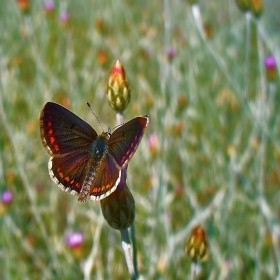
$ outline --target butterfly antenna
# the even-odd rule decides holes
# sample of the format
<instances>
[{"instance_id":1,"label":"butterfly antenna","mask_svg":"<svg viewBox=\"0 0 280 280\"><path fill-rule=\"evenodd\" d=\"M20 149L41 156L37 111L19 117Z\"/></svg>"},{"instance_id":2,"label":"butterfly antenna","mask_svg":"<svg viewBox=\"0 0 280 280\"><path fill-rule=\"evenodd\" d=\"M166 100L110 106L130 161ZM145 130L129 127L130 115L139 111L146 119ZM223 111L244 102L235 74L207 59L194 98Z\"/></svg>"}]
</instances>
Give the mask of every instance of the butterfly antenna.
<instances>
[{"instance_id":1,"label":"butterfly antenna","mask_svg":"<svg viewBox=\"0 0 280 280\"><path fill-rule=\"evenodd\" d=\"M91 111L93 115L94 115L98 122L100 127L101 127L102 131L104 132L103 128L100 121L96 115L93 111L91 106L89 102L86 102L87 105Z\"/></svg>"}]
</instances>

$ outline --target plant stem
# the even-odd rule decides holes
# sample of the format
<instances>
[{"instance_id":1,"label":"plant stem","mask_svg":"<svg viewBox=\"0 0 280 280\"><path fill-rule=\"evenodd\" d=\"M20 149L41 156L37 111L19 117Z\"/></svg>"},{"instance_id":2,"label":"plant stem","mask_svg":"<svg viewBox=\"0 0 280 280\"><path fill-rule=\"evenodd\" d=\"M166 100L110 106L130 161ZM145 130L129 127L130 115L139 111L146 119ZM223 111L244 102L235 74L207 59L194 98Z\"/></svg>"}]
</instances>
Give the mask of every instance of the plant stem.
<instances>
[{"instance_id":1,"label":"plant stem","mask_svg":"<svg viewBox=\"0 0 280 280\"><path fill-rule=\"evenodd\" d=\"M122 246L124 253L126 262L130 276L132 280L136 280L137 278L134 268L132 258L131 246L130 242L128 229L124 229L126 230L121 230Z\"/></svg>"}]
</instances>

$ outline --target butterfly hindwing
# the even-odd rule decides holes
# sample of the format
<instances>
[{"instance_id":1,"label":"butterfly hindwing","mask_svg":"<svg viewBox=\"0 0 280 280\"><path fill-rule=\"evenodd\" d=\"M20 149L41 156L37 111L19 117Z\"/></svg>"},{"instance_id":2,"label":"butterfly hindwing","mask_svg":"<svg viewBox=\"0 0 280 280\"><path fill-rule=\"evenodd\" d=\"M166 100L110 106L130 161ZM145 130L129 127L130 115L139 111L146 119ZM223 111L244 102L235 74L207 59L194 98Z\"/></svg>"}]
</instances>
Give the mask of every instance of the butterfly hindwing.
<instances>
[{"instance_id":1,"label":"butterfly hindwing","mask_svg":"<svg viewBox=\"0 0 280 280\"><path fill-rule=\"evenodd\" d=\"M52 157L49 161L49 173L54 182L64 191L70 192L72 194L79 194L81 190L82 185L84 181L89 169L89 165L91 161L90 154L87 152L80 152L82 153L74 154L76 153L69 154L63 157Z\"/></svg>"},{"instance_id":2,"label":"butterfly hindwing","mask_svg":"<svg viewBox=\"0 0 280 280\"><path fill-rule=\"evenodd\" d=\"M129 161L135 152L139 144L148 125L149 121L148 116L138 117L133 119L119 127L113 132L109 139L108 144L108 148L109 152L113 157L118 165L121 169L126 166Z\"/></svg>"},{"instance_id":3,"label":"butterfly hindwing","mask_svg":"<svg viewBox=\"0 0 280 280\"><path fill-rule=\"evenodd\" d=\"M116 190L117 187L120 181L121 173L122 171L118 169L114 160L111 156L111 155L107 153L102 159L97 170L96 175L93 181L91 190L90 194L90 198L95 201L100 200L106 197Z\"/></svg>"}]
</instances>

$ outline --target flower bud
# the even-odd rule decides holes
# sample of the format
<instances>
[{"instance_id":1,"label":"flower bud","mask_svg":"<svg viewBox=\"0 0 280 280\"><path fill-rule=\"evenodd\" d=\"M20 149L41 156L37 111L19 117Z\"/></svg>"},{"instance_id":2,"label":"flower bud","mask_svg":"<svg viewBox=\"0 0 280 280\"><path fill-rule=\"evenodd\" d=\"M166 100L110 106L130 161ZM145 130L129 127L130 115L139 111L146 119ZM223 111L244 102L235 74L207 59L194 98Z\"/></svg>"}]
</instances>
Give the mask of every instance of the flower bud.
<instances>
[{"instance_id":1,"label":"flower bud","mask_svg":"<svg viewBox=\"0 0 280 280\"><path fill-rule=\"evenodd\" d=\"M3 204L11 204L13 200L13 195L11 191L7 190L3 192L2 196L2 200Z\"/></svg>"},{"instance_id":2,"label":"flower bud","mask_svg":"<svg viewBox=\"0 0 280 280\"><path fill-rule=\"evenodd\" d=\"M66 11L62 11L59 16L60 21L62 26L65 27L67 27L69 25L70 19L70 14Z\"/></svg>"},{"instance_id":3,"label":"flower bud","mask_svg":"<svg viewBox=\"0 0 280 280\"><path fill-rule=\"evenodd\" d=\"M82 250L84 241L84 235L82 232L78 231L67 234L66 243L66 244L71 250L74 256L79 259L83 257L83 255L84 255Z\"/></svg>"},{"instance_id":4,"label":"flower bud","mask_svg":"<svg viewBox=\"0 0 280 280\"><path fill-rule=\"evenodd\" d=\"M135 216L135 205L133 197L128 187L126 185L120 192L116 191L106 198L101 201L101 206L103 215L109 225L113 228L117 230L122 230L126 229L131 226L134 220Z\"/></svg>"},{"instance_id":5,"label":"flower bud","mask_svg":"<svg viewBox=\"0 0 280 280\"><path fill-rule=\"evenodd\" d=\"M50 15L54 13L55 8L55 4L54 4L53 0L45 0L44 3L44 7L46 14Z\"/></svg>"},{"instance_id":6,"label":"flower bud","mask_svg":"<svg viewBox=\"0 0 280 280\"><path fill-rule=\"evenodd\" d=\"M249 10L250 6L250 0L236 0L237 5L240 9L242 12L247 12Z\"/></svg>"},{"instance_id":7,"label":"flower bud","mask_svg":"<svg viewBox=\"0 0 280 280\"><path fill-rule=\"evenodd\" d=\"M84 240L84 236L82 232L73 232L69 234L68 235L66 239L66 244L71 248L76 248L81 246Z\"/></svg>"},{"instance_id":8,"label":"flower bud","mask_svg":"<svg viewBox=\"0 0 280 280\"><path fill-rule=\"evenodd\" d=\"M268 80L272 81L276 79L277 77L277 66L276 61L274 57L275 56L269 55L271 56L267 56L265 59L266 73Z\"/></svg>"},{"instance_id":9,"label":"flower bud","mask_svg":"<svg viewBox=\"0 0 280 280\"><path fill-rule=\"evenodd\" d=\"M253 14L257 17L260 17L263 11L263 1L261 0L251 0L250 3L250 7L252 14Z\"/></svg>"},{"instance_id":10,"label":"flower bud","mask_svg":"<svg viewBox=\"0 0 280 280\"><path fill-rule=\"evenodd\" d=\"M208 244L207 237L205 232L201 226L197 226L195 227L194 227L191 233L191 235L187 243L186 250L187 256L192 259L192 261L206 261L209 255L208 248Z\"/></svg>"},{"instance_id":11,"label":"flower bud","mask_svg":"<svg viewBox=\"0 0 280 280\"><path fill-rule=\"evenodd\" d=\"M19 7L21 11L22 12L24 13L28 13L30 8L29 1L27 0L18 0L17 2Z\"/></svg>"},{"instance_id":12,"label":"flower bud","mask_svg":"<svg viewBox=\"0 0 280 280\"><path fill-rule=\"evenodd\" d=\"M111 227L117 230L122 230L126 229L131 226L134 220L135 216L135 206L134 199L126 183L125 178L126 180L126 174L121 177L121 181L117 188L115 192L114 192L109 196L101 200L101 207L103 215L106 220ZM126 173L125 169L122 173Z\"/></svg>"},{"instance_id":13,"label":"flower bud","mask_svg":"<svg viewBox=\"0 0 280 280\"><path fill-rule=\"evenodd\" d=\"M173 46L169 46L166 51L166 54L169 61L172 61L177 54L177 49Z\"/></svg>"},{"instance_id":14,"label":"flower bud","mask_svg":"<svg viewBox=\"0 0 280 280\"><path fill-rule=\"evenodd\" d=\"M158 153L160 149L160 142L157 134L156 133L152 133L149 137L148 141L148 145L150 152L152 156L156 156Z\"/></svg>"},{"instance_id":15,"label":"flower bud","mask_svg":"<svg viewBox=\"0 0 280 280\"><path fill-rule=\"evenodd\" d=\"M118 112L122 112L127 106L130 100L130 89L125 70L124 69L121 63L117 60L112 69L109 78L108 86L107 91L107 97L110 105L114 110Z\"/></svg>"},{"instance_id":16,"label":"flower bud","mask_svg":"<svg viewBox=\"0 0 280 280\"><path fill-rule=\"evenodd\" d=\"M199 1L197 0L188 0L188 1L191 5L197 3Z\"/></svg>"}]
</instances>

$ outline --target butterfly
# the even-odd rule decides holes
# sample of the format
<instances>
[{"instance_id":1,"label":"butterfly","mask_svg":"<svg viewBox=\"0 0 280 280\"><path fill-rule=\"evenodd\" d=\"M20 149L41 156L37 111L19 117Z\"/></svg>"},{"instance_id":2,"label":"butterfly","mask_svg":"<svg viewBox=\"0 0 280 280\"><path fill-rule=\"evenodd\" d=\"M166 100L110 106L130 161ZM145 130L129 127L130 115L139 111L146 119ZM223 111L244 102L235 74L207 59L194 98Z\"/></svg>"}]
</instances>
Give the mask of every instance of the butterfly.
<instances>
[{"instance_id":1,"label":"butterfly","mask_svg":"<svg viewBox=\"0 0 280 280\"><path fill-rule=\"evenodd\" d=\"M64 191L79 196L78 200L82 202L86 201L88 197L92 200L98 201L108 196L115 191L121 179L122 173L134 154L138 146L149 123L149 116L137 117L118 127L112 132L103 132L99 135L89 124L73 113L64 107L56 103L51 102L47 102L44 106L40 114L40 134L42 143L51 157L48 164L49 174L53 181Z\"/></svg>"}]
</instances>

